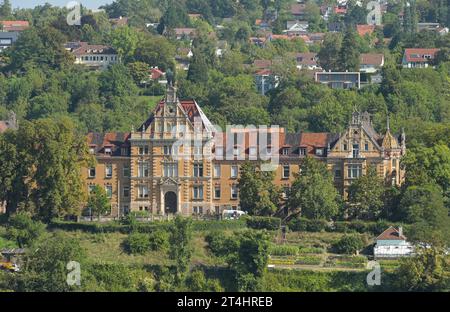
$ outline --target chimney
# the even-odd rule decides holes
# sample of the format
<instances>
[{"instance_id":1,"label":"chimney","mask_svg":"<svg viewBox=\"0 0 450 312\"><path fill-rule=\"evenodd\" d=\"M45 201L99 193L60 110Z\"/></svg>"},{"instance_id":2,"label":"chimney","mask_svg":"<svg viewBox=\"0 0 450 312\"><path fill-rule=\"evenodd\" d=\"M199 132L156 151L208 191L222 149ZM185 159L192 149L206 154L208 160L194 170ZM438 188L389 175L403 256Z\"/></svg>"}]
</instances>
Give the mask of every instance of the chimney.
<instances>
[{"instance_id":1,"label":"chimney","mask_svg":"<svg viewBox=\"0 0 450 312\"><path fill-rule=\"evenodd\" d=\"M398 228L398 233L399 237L403 236L403 228L404 227L400 226Z\"/></svg>"}]
</instances>

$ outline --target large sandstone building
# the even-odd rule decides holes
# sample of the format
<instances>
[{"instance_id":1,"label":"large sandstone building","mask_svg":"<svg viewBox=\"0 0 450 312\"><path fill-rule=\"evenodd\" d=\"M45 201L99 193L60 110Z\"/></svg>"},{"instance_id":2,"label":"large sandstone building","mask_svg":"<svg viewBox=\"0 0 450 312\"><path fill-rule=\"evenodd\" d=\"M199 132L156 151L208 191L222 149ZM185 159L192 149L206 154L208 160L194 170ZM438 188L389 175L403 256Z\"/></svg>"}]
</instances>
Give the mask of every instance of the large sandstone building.
<instances>
[{"instance_id":1,"label":"large sandstone building","mask_svg":"<svg viewBox=\"0 0 450 312\"><path fill-rule=\"evenodd\" d=\"M404 179L404 173L400 166L400 159L406 153L405 134L395 135L389 130L382 136L374 130L369 114L355 112L346 131L338 134L328 133L286 133L281 129L271 127L264 129L234 127L223 131L212 125L195 100L179 100L176 95L175 88L169 88L166 97L158 104L153 113L139 128L128 133L89 133L88 140L90 151L97 159L96 167L83 170L88 190L96 184L104 186L111 201L111 217L119 217L130 211L145 211L157 215L180 213L185 215L198 214L219 214L225 209L239 209L238 177L240 165L247 161L263 164L271 163L275 172L275 183L285 189L290 187L304 157L313 157L324 161L334 176L336 186L345 199L350 183L366 172L369 166L375 166L380 177L389 185L400 185Z\"/></svg>"}]
</instances>

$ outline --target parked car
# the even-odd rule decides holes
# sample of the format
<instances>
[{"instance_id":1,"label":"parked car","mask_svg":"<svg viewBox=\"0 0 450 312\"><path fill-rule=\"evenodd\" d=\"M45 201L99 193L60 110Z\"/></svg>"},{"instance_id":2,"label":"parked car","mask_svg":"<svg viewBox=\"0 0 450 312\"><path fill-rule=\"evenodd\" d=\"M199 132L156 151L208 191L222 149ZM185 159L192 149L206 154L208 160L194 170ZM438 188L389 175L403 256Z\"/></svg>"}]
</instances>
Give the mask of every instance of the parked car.
<instances>
[{"instance_id":1,"label":"parked car","mask_svg":"<svg viewBox=\"0 0 450 312\"><path fill-rule=\"evenodd\" d=\"M240 210L224 210L222 213L222 218L226 220L234 220L238 219L242 216L248 213L245 212Z\"/></svg>"}]
</instances>

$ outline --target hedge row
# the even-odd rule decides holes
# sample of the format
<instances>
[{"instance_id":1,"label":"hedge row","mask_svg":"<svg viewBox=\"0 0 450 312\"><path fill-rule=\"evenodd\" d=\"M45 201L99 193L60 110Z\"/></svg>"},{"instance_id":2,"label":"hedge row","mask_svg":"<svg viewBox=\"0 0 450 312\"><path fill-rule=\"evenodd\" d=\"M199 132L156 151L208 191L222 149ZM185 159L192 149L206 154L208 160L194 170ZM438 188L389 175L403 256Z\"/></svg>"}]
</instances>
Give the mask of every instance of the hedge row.
<instances>
[{"instance_id":1,"label":"hedge row","mask_svg":"<svg viewBox=\"0 0 450 312\"><path fill-rule=\"evenodd\" d=\"M256 229L276 230L280 229L281 219L276 217L272 217L252 216L247 216L246 218L245 216L246 223L249 228Z\"/></svg>"},{"instance_id":2,"label":"hedge row","mask_svg":"<svg viewBox=\"0 0 450 312\"><path fill-rule=\"evenodd\" d=\"M313 220L305 218L296 218L289 221L288 226L291 231L310 232L318 232L325 231L329 232L348 233L370 233L374 235L379 235L390 226L394 224L392 222L384 221L370 222L357 220L355 221L341 221L329 222L325 220ZM403 226L406 232L409 226Z\"/></svg>"},{"instance_id":3,"label":"hedge row","mask_svg":"<svg viewBox=\"0 0 450 312\"><path fill-rule=\"evenodd\" d=\"M131 232L131 229L129 225L125 225L118 222L107 222L103 223L93 222L76 222L55 220L50 223L50 228L61 229L67 231L80 231L92 233L112 233L117 232L127 234ZM222 220L200 221L195 220L192 224L194 231L230 230L235 230L247 227L245 220ZM136 231L143 233L151 233L157 230L165 230L169 231L173 223L170 221L156 222L138 223L134 226Z\"/></svg>"}]
</instances>

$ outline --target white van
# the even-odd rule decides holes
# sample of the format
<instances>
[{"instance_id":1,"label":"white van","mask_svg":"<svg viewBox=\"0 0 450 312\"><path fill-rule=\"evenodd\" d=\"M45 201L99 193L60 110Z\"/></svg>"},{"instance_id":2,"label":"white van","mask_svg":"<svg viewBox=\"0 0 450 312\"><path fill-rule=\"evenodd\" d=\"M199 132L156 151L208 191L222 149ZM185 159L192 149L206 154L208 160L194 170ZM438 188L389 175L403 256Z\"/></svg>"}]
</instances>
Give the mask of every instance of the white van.
<instances>
[{"instance_id":1,"label":"white van","mask_svg":"<svg viewBox=\"0 0 450 312\"><path fill-rule=\"evenodd\" d=\"M246 211L236 210L223 210L222 215L222 219L229 220L233 220L238 219L242 216L248 213L244 212Z\"/></svg>"}]
</instances>

